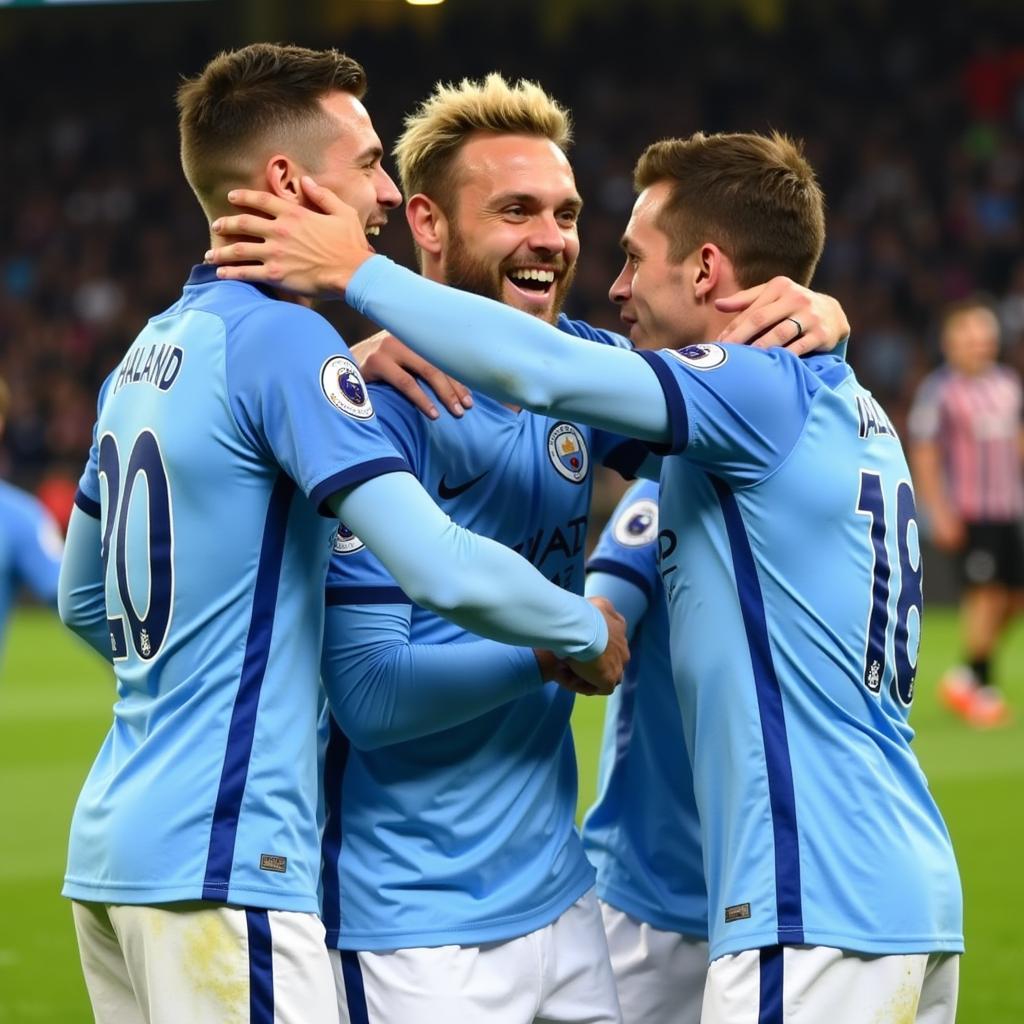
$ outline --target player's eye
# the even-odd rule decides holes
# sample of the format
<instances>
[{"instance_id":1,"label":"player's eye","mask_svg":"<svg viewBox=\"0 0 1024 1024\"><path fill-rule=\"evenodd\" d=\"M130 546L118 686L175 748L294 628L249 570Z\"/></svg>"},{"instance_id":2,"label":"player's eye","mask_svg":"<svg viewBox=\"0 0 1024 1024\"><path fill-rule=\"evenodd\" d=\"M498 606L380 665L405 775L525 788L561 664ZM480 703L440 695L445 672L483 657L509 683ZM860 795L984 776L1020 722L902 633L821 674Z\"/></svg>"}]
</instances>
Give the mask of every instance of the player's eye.
<instances>
[{"instance_id":1,"label":"player's eye","mask_svg":"<svg viewBox=\"0 0 1024 1024\"><path fill-rule=\"evenodd\" d=\"M579 216L579 211L574 209L568 209L560 212L558 216L560 223L569 227L573 226L578 222Z\"/></svg>"}]
</instances>

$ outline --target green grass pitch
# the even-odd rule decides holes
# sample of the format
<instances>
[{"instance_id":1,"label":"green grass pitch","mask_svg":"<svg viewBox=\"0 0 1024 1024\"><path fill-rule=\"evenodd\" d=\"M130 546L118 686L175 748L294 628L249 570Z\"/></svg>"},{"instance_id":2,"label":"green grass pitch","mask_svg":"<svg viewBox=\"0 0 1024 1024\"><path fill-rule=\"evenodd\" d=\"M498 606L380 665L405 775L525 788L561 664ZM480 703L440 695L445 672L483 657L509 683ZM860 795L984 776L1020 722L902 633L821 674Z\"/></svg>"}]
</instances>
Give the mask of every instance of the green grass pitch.
<instances>
[{"instance_id":1,"label":"green grass pitch","mask_svg":"<svg viewBox=\"0 0 1024 1024\"><path fill-rule=\"evenodd\" d=\"M0 682L0 1024L82 1024L91 1020L80 972L68 905L59 895L69 819L77 791L108 726L113 693L106 668L43 611L20 611L11 627ZM918 731L916 747L953 834L964 881L968 954L962 962L960 1024L1019 1024L1024 1018L1024 767L1024 695L1024 630L1017 629L1003 653L998 668L1018 709L1018 724L999 732L975 733L947 716L934 704L935 679L957 650L957 633L952 613L939 609L927 616L913 723ZM581 807L593 798L603 701L579 700L574 721L581 772Z\"/></svg>"}]
</instances>

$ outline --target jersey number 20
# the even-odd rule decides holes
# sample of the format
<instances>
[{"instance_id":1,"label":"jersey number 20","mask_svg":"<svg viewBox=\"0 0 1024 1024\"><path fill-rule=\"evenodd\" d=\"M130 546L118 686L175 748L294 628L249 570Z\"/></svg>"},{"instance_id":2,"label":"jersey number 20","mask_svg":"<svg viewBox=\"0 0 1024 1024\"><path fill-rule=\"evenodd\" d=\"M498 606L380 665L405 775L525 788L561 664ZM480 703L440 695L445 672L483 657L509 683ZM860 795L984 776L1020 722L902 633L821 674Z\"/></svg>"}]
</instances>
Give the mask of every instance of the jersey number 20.
<instances>
[{"instance_id":1,"label":"jersey number 20","mask_svg":"<svg viewBox=\"0 0 1024 1024\"><path fill-rule=\"evenodd\" d=\"M118 596L125 616L109 616L108 622L114 658L118 660L128 656L124 622L126 618L133 647L142 660L152 660L164 643L170 619L174 585L172 552L173 542L169 485L157 439L151 431L145 429L137 437L129 456L122 493L121 486L121 461L116 437L104 433L99 446L99 473L106 478L108 498L101 550L105 572L113 552ZM149 595L142 613L138 611L130 589L127 559L128 522L132 496L141 474L146 492Z\"/></svg>"},{"instance_id":2,"label":"jersey number 20","mask_svg":"<svg viewBox=\"0 0 1024 1024\"><path fill-rule=\"evenodd\" d=\"M899 483L896 495L896 551L900 572L900 586L893 624L889 610L891 566L887 535L885 499L880 474L862 470L860 477L860 492L857 509L859 513L870 517L870 534L874 555L871 607L869 617L863 679L869 691L879 692L885 673L888 636L892 624L894 661L890 694L907 707L912 702L917 663L917 650L910 651L910 620L912 612L916 611L919 627L923 604L921 560L919 550L915 566L910 549L910 531L912 523L916 528L916 509L912 488L905 480Z\"/></svg>"}]
</instances>

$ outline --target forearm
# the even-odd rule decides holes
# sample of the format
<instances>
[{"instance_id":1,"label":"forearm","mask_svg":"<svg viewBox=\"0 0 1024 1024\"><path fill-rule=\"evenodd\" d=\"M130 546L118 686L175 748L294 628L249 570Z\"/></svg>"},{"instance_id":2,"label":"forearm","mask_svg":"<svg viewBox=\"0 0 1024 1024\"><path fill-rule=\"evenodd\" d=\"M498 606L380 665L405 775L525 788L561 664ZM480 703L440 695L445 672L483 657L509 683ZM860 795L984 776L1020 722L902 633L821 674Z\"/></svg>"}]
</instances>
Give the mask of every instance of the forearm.
<instances>
[{"instance_id":1,"label":"forearm","mask_svg":"<svg viewBox=\"0 0 1024 1024\"><path fill-rule=\"evenodd\" d=\"M60 574L57 599L59 615L66 626L82 638L109 662L113 657L107 621L103 568L100 550L101 536L99 522L76 507L71 516Z\"/></svg>"},{"instance_id":2,"label":"forearm","mask_svg":"<svg viewBox=\"0 0 1024 1024\"><path fill-rule=\"evenodd\" d=\"M345 297L349 304L383 326L430 361L492 396L545 414L550 413L642 439L663 442L670 440L669 416L661 387L652 369L634 353L573 338L538 319L491 300L439 285L377 256L363 264L351 280Z\"/></svg>"},{"instance_id":3,"label":"forearm","mask_svg":"<svg viewBox=\"0 0 1024 1024\"><path fill-rule=\"evenodd\" d=\"M635 584L612 572L599 571L588 571L585 590L587 597L604 597L611 601L626 621L626 635L631 640L636 629L646 613L649 603L646 593Z\"/></svg>"},{"instance_id":4,"label":"forearm","mask_svg":"<svg viewBox=\"0 0 1024 1024\"><path fill-rule=\"evenodd\" d=\"M532 651L484 640L436 645L411 645L408 636L408 611L404 609L405 629L400 628L404 610L387 606L348 606L327 608L322 673L332 712L356 748L371 749L412 739L460 725L542 686L537 663Z\"/></svg>"},{"instance_id":5,"label":"forearm","mask_svg":"<svg viewBox=\"0 0 1024 1024\"><path fill-rule=\"evenodd\" d=\"M447 618L475 634L517 646L553 650L557 655L587 661L602 653L607 643L607 628L602 616L590 603L551 584L532 565L502 545L462 529L445 516L411 475L397 472L372 479L331 500L331 507L377 557L412 601Z\"/></svg>"}]
</instances>

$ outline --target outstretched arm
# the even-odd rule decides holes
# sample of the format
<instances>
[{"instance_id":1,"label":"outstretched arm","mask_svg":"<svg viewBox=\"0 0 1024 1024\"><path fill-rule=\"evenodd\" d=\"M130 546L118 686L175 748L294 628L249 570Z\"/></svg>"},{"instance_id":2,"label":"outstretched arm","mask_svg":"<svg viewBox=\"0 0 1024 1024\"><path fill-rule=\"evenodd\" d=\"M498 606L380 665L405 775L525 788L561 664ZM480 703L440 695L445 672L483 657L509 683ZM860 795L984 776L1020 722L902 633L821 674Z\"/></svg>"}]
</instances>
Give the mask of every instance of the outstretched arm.
<instances>
[{"instance_id":1,"label":"outstretched arm","mask_svg":"<svg viewBox=\"0 0 1024 1024\"><path fill-rule=\"evenodd\" d=\"M471 632L517 646L544 648L569 661L573 669L600 692L612 692L628 659L623 621L607 602L590 603L551 584L524 559L498 543L466 531L451 521L434 503L413 476L406 473L389 473L369 480L328 500L340 519L372 550L411 601L450 619Z\"/></svg>"},{"instance_id":2,"label":"outstretched arm","mask_svg":"<svg viewBox=\"0 0 1024 1024\"><path fill-rule=\"evenodd\" d=\"M462 724L543 686L542 671L533 651L486 640L452 644L413 644L410 639L411 605L329 605L326 610L322 674L334 717L357 748L370 749L416 738Z\"/></svg>"},{"instance_id":3,"label":"outstretched arm","mask_svg":"<svg viewBox=\"0 0 1024 1024\"><path fill-rule=\"evenodd\" d=\"M326 190L304 179L303 186L325 213L303 210L306 220L314 219L317 230L308 233L301 261L282 258L284 240L273 233L274 220L253 213L220 218L215 227L219 233L265 239L259 242L234 242L206 255L218 261L263 261L256 265L219 266L218 274L227 279L263 282L304 294L344 297L441 369L503 401L589 423L617 433L660 442L670 441L669 413L656 373L635 353L570 338L552 326L502 304L427 281L381 257L373 257L355 212ZM275 217L296 205L265 193L234 189L230 200Z\"/></svg>"}]
</instances>

